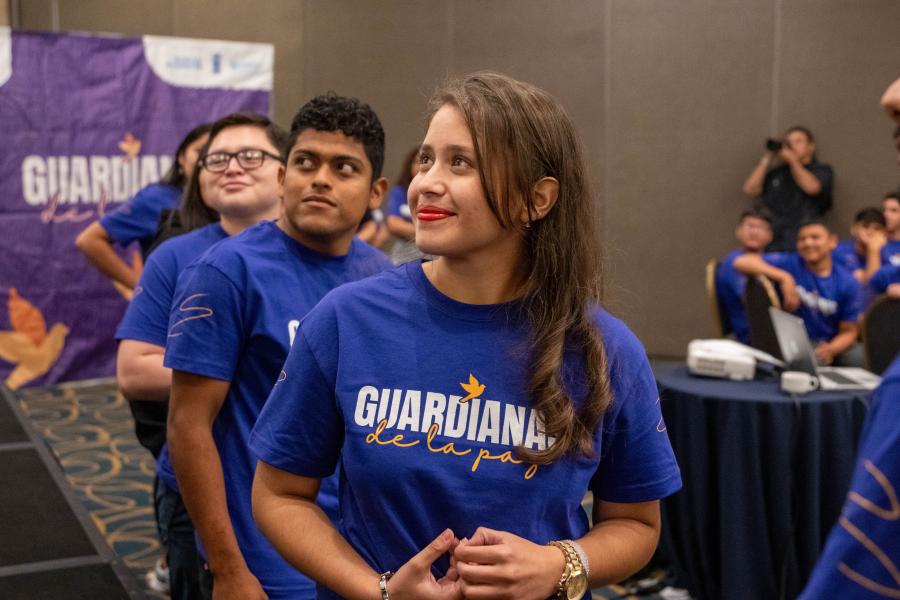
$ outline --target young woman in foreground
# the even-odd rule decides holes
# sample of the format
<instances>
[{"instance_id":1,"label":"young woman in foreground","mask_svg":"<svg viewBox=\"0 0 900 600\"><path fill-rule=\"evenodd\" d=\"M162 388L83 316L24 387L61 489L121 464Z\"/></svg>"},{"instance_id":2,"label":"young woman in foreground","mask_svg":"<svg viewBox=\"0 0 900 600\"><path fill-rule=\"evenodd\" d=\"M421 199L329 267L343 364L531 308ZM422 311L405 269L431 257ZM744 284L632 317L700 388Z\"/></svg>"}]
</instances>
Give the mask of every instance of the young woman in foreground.
<instances>
[{"instance_id":1,"label":"young woman in foreground","mask_svg":"<svg viewBox=\"0 0 900 600\"><path fill-rule=\"evenodd\" d=\"M321 584L320 598L419 600L443 598L589 598L589 588L621 580L645 564L658 544L659 502L682 484L662 420L655 383L642 346L625 325L600 308L598 249L594 235L594 200L589 194L577 135L558 102L542 90L499 74L479 73L447 85L433 97L418 173L409 186L409 204L415 217L417 246L437 260L407 265L333 291L302 321L282 373L254 429L250 444L259 458L253 492L254 515L261 530L290 562ZM341 464L339 532L314 503L319 482ZM580 504L588 489L594 491L593 528Z\"/></svg>"}]
</instances>

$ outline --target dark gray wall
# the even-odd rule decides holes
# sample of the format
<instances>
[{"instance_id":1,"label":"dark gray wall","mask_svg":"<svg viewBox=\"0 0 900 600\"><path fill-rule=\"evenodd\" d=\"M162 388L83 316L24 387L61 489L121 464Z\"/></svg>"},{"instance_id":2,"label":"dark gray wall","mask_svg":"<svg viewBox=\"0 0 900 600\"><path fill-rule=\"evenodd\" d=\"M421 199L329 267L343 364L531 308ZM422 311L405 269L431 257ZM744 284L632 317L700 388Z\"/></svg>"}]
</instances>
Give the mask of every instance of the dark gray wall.
<instances>
[{"instance_id":1,"label":"dark gray wall","mask_svg":"<svg viewBox=\"0 0 900 600\"><path fill-rule=\"evenodd\" d=\"M275 117L287 125L294 110L312 95L329 90L362 97L380 113L388 135L387 176L394 176L404 151L419 141L423 130L421 116L428 94L444 76L486 68L499 69L548 89L562 101L578 125L588 152L590 170L602 207L602 229L608 253L609 305L636 330L653 355L681 355L690 338L714 335L704 296L702 274L705 261L732 248L734 218L750 202L739 194L741 183L761 155L762 139L796 123L808 125L817 135L820 159L833 164L837 175L832 225L844 233L854 212L865 205L877 204L882 194L900 181L890 138L891 127L876 106L881 91L900 74L900 4L894 0L607 0L379 0L265 0L147 0L124 3L117 0L10 0L13 24L25 28L155 34L269 42L276 47Z\"/></svg>"}]
</instances>

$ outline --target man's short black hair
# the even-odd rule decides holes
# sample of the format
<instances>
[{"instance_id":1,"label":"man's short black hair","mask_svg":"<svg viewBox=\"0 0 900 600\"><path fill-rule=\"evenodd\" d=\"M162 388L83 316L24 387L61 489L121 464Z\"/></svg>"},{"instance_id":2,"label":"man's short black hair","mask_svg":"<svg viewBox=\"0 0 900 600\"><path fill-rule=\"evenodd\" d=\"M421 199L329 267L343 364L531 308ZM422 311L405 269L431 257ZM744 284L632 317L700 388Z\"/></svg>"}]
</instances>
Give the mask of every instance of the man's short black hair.
<instances>
[{"instance_id":1,"label":"man's short black hair","mask_svg":"<svg viewBox=\"0 0 900 600\"><path fill-rule=\"evenodd\" d=\"M332 92L315 97L305 104L293 119L284 155L288 155L301 133L308 128L320 131L341 131L345 135L361 142L372 168L372 182L381 176L384 160L385 134L378 116L371 107L355 98L340 96Z\"/></svg>"},{"instance_id":2,"label":"man's short black hair","mask_svg":"<svg viewBox=\"0 0 900 600\"><path fill-rule=\"evenodd\" d=\"M801 221L798 226L797 230L798 232L803 228L816 225L821 226L831 233L831 229L822 218L808 218Z\"/></svg>"},{"instance_id":3,"label":"man's short black hair","mask_svg":"<svg viewBox=\"0 0 900 600\"><path fill-rule=\"evenodd\" d=\"M883 200L894 199L898 201L899 204L900 202L900 189L899 189L888 192L884 195Z\"/></svg>"},{"instance_id":4,"label":"man's short black hair","mask_svg":"<svg viewBox=\"0 0 900 600\"><path fill-rule=\"evenodd\" d=\"M879 225L884 228L886 224L882 210L875 207L866 207L856 213L853 223L862 225L865 227L872 225Z\"/></svg>"},{"instance_id":5,"label":"man's short black hair","mask_svg":"<svg viewBox=\"0 0 900 600\"><path fill-rule=\"evenodd\" d=\"M771 226L773 222L773 216L770 210L763 206L758 205L743 211L740 215L738 222L739 226L746 218L757 218L766 221Z\"/></svg>"}]
</instances>

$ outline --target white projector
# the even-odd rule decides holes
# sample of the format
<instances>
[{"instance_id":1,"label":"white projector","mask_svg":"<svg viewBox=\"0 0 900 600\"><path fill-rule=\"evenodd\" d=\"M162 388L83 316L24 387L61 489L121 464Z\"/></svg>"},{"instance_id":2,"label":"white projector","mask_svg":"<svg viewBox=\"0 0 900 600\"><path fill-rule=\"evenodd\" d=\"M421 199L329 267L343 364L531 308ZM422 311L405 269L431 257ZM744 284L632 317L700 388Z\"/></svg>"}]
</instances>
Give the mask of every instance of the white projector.
<instances>
[{"instance_id":1,"label":"white projector","mask_svg":"<svg viewBox=\"0 0 900 600\"><path fill-rule=\"evenodd\" d=\"M692 340L688 346L687 367L692 374L735 380L749 380L754 378L757 360L783 366L782 362L768 354L732 340L722 339Z\"/></svg>"}]
</instances>

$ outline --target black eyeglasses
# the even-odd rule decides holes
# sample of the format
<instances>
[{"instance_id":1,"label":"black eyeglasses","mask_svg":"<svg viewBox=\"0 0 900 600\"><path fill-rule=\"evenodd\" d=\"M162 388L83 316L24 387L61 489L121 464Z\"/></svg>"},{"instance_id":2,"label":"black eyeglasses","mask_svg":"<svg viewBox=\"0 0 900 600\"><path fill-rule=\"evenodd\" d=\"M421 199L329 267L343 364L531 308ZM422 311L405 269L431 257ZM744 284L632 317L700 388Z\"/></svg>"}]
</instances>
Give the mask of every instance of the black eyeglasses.
<instances>
[{"instance_id":1,"label":"black eyeglasses","mask_svg":"<svg viewBox=\"0 0 900 600\"><path fill-rule=\"evenodd\" d=\"M270 157L282 163L282 158L279 156L260 149L244 149L237 152L220 152L208 154L198 162L201 166L210 172L217 173L225 172L232 158L236 159L239 166L246 170L252 170L262 166L266 157Z\"/></svg>"}]
</instances>

